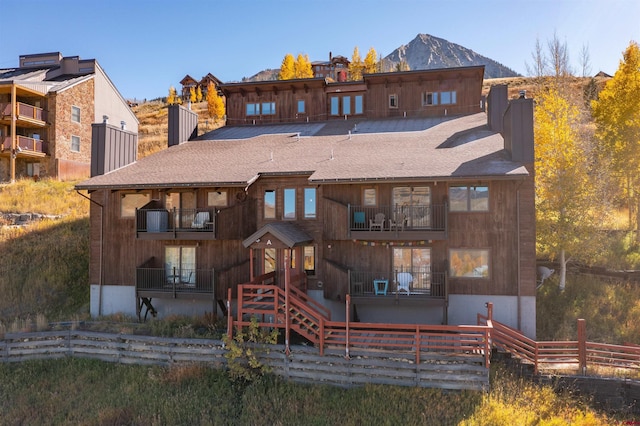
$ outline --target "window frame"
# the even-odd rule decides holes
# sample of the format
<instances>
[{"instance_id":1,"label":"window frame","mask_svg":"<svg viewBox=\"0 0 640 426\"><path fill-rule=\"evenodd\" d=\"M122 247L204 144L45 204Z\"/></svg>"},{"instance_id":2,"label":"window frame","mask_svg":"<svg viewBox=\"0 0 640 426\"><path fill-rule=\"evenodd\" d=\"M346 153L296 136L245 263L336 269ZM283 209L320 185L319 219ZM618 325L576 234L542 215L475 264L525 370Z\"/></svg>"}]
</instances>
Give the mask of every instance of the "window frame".
<instances>
[{"instance_id":1,"label":"window frame","mask_svg":"<svg viewBox=\"0 0 640 426\"><path fill-rule=\"evenodd\" d=\"M126 192L120 194L120 218L135 218L136 210L142 207L151 201L151 192ZM142 204L142 202L136 203L130 206L126 206L126 210L124 205L125 199L129 196L143 196L146 198Z\"/></svg>"},{"instance_id":2,"label":"window frame","mask_svg":"<svg viewBox=\"0 0 640 426\"><path fill-rule=\"evenodd\" d=\"M389 94L389 108L392 109L398 109L398 98L397 94Z\"/></svg>"},{"instance_id":3,"label":"window frame","mask_svg":"<svg viewBox=\"0 0 640 426\"><path fill-rule=\"evenodd\" d=\"M469 185L450 185L448 189L449 209L450 212L467 213L485 213L490 212L490 186L487 184ZM456 203L452 202L451 190L455 188L465 189L465 208L460 208L458 207L460 203ZM473 199L480 199L477 197L473 197L472 193L477 193L479 188L486 188L486 208L479 208L473 204ZM484 201L483 203L475 203L479 205L484 205Z\"/></svg>"},{"instance_id":4,"label":"window frame","mask_svg":"<svg viewBox=\"0 0 640 426\"><path fill-rule=\"evenodd\" d=\"M376 207L378 204L378 197L377 188L373 187L375 188L363 188L362 193L362 205L366 207ZM371 195L368 195L367 192L373 192L372 197L373 195L373 202L367 201L367 200L371 198Z\"/></svg>"},{"instance_id":5,"label":"window frame","mask_svg":"<svg viewBox=\"0 0 640 426\"><path fill-rule=\"evenodd\" d=\"M306 104L304 99L298 99L297 102L297 113L300 114L305 114L306 112Z\"/></svg>"},{"instance_id":6,"label":"window frame","mask_svg":"<svg viewBox=\"0 0 640 426\"><path fill-rule=\"evenodd\" d=\"M81 150L81 141L80 136L75 135L71 135L70 146L70 147L71 152L79 153Z\"/></svg>"},{"instance_id":7,"label":"window frame","mask_svg":"<svg viewBox=\"0 0 640 426\"><path fill-rule=\"evenodd\" d=\"M77 106L73 105L71 107L71 122L77 123L81 123L81 108ZM77 113L73 113L76 111L77 111ZM76 118L77 116L77 120Z\"/></svg>"},{"instance_id":8,"label":"window frame","mask_svg":"<svg viewBox=\"0 0 640 426\"><path fill-rule=\"evenodd\" d=\"M229 207L228 193L226 190L207 191L207 207Z\"/></svg>"},{"instance_id":9,"label":"window frame","mask_svg":"<svg viewBox=\"0 0 640 426\"><path fill-rule=\"evenodd\" d=\"M317 192L316 188L308 187L303 188L304 202L304 214L303 212L304 219L317 219ZM310 191L313 191L312 197L310 200ZM311 204L308 204L308 200ZM311 206L313 207L311 211Z\"/></svg>"},{"instance_id":10,"label":"window frame","mask_svg":"<svg viewBox=\"0 0 640 426\"><path fill-rule=\"evenodd\" d=\"M362 95L355 95L354 98L354 115L360 115L364 113L364 96Z\"/></svg>"},{"instance_id":11,"label":"window frame","mask_svg":"<svg viewBox=\"0 0 640 426\"><path fill-rule=\"evenodd\" d=\"M302 247L303 269L306 275L310 277L315 277L317 274L317 250L315 245L306 245ZM312 256L309 257L313 263L313 269L307 269L307 249L312 250Z\"/></svg>"},{"instance_id":12,"label":"window frame","mask_svg":"<svg viewBox=\"0 0 640 426\"><path fill-rule=\"evenodd\" d=\"M437 106L438 104L438 92L426 91L428 92L423 92L422 99L422 106Z\"/></svg>"},{"instance_id":13,"label":"window frame","mask_svg":"<svg viewBox=\"0 0 640 426\"><path fill-rule=\"evenodd\" d=\"M296 207L297 197L297 193L296 188L284 188L283 193L283 199L284 203L283 210L283 220L295 220L297 217Z\"/></svg>"},{"instance_id":14,"label":"window frame","mask_svg":"<svg viewBox=\"0 0 640 426\"><path fill-rule=\"evenodd\" d=\"M449 277L453 279L487 280L491 278L491 250L488 248L449 248ZM482 264L474 267L473 263L469 264L470 261L463 262L464 254L474 253L475 251L479 256L481 260L486 260L486 264ZM458 272L458 261L454 259L454 253L462 263L460 267L465 266L462 271ZM465 271L471 272L471 275L466 272ZM458 253L463 254L461 257Z\"/></svg>"},{"instance_id":15,"label":"window frame","mask_svg":"<svg viewBox=\"0 0 640 426\"><path fill-rule=\"evenodd\" d=\"M277 199L277 194L275 189L265 189L263 195L263 218L271 220L272 219L276 219ZM267 208L268 206L267 198L267 194L272 194L273 198L273 210L272 214L267 214L268 212Z\"/></svg>"}]
</instances>

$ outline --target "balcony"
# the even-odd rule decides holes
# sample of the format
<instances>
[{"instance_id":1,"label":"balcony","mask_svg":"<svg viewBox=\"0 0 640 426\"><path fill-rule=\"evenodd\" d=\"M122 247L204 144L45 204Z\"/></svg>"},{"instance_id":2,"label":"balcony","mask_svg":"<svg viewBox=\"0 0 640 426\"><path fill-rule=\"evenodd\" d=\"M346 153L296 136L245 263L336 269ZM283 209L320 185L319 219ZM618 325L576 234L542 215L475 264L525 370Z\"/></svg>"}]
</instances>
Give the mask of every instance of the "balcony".
<instances>
[{"instance_id":1,"label":"balcony","mask_svg":"<svg viewBox=\"0 0 640 426\"><path fill-rule=\"evenodd\" d=\"M48 115L46 110L38 107L21 102L17 102L16 105L15 115L17 120L16 125L23 127L41 127L46 125ZM12 115L12 110L11 103L0 103L0 122L4 122L6 124L10 124Z\"/></svg>"},{"instance_id":2,"label":"balcony","mask_svg":"<svg viewBox=\"0 0 640 426\"><path fill-rule=\"evenodd\" d=\"M213 208L179 209L175 208L169 210L161 208L142 208L136 210L136 236L138 239L155 240L171 240L175 239L186 240L212 240L216 239L216 210Z\"/></svg>"},{"instance_id":3,"label":"balcony","mask_svg":"<svg viewBox=\"0 0 640 426\"><path fill-rule=\"evenodd\" d=\"M17 144L16 157L42 157L48 154L48 143L42 140L19 135L17 138ZM3 138L0 147L0 154L6 156L11 153L12 137L10 136Z\"/></svg>"},{"instance_id":4,"label":"balcony","mask_svg":"<svg viewBox=\"0 0 640 426\"><path fill-rule=\"evenodd\" d=\"M348 220L348 234L349 238L365 240L395 241L410 240L443 240L447 238L447 215L448 207L446 203L441 205L416 205L394 206L355 206L351 205L347 206Z\"/></svg>"},{"instance_id":5,"label":"balcony","mask_svg":"<svg viewBox=\"0 0 640 426\"><path fill-rule=\"evenodd\" d=\"M214 294L214 269L195 269L173 268L168 270L164 268L142 267L136 268L136 294L138 297L179 298L201 298L212 299Z\"/></svg>"},{"instance_id":6,"label":"balcony","mask_svg":"<svg viewBox=\"0 0 640 426\"><path fill-rule=\"evenodd\" d=\"M349 293L353 299L359 299L366 302L382 302L389 299L401 299L405 301L415 301L423 304L426 300L443 301L447 298L447 277L446 272L434 271L428 266L388 271L354 270L348 270Z\"/></svg>"}]
</instances>

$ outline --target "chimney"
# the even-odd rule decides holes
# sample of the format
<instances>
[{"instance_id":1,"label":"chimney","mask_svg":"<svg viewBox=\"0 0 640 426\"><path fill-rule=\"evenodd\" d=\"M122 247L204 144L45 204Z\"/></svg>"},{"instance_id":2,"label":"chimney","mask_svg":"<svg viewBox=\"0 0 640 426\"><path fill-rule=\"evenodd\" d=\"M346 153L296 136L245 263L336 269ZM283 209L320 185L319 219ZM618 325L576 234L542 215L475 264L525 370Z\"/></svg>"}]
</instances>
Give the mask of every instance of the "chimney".
<instances>
[{"instance_id":1,"label":"chimney","mask_svg":"<svg viewBox=\"0 0 640 426\"><path fill-rule=\"evenodd\" d=\"M121 126L121 130L126 130L126 122L124 121L122 121L120 122Z\"/></svg>"},{"instance_id":2,"label":"chimney","mask_svg":"<svg viewBox=\"0 0 640 426\"><path fill-rule=\"evenodd\" d=\"M506 150L510 152L512 160L528 164L534 163L534 152L533 99L526 98L523 93L520 98L511 100L504 114L502 135L504 139L504 146Z\"/></svg>"},{"instance_id":3,"label":"chimney","mask_svg":"<svg viewBox=\"0 0 640 426\"><path fill-rule=\"evenodd\" d=\"M195 138L198 133L198 114L177 104L175 105L170 105L168 109L168 146L170 147Z\"/></svg>"},{"instance_id":4,"label":"chimney","mask_svg":"<svg viewBox=\"0 0 640 426\"><path fill-rule=\"evenodd\" d=\"M508 86L505 84L491 86L487 100L487 124L490 129L497 132L501 132L503 124L503 117L508 105L508 100L507 96L508 92Z\"/></svg>"},{"instance_id":5,"label":"chimney","mask_svg":"<svg viewBox=\"0 0 640 426\"><path fill-rule=\"evenodd\" d=\"M108 120L110 118L106 115L103 115L103 124L108 124Z\"/></svg>"},{"instance_id":6,"label":"chimney","mask_svg":"<svg viewBox=\"0 0 640 426\"><path fill-rule=\"evenodd\" d=\"M91 153L91 177L104 174L127 165L137 160L137 134L117 127L106 122L107 117L105 114L103 123L92 123L92 130Z\"/></svg>"}]
</instances>

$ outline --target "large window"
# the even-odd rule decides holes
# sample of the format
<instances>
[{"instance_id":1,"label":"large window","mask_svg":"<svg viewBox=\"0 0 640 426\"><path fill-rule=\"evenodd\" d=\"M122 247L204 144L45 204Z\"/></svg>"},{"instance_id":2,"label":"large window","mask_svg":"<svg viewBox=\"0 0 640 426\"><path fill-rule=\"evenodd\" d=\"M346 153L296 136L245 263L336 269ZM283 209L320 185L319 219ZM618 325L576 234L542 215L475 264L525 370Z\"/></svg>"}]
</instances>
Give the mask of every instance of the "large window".
<instances>
[{"instance_id":1,"label":"large window","mask_svg":"<svg viewBox=\"0 0 640 426\"><path fill-rule=\"evenodd\" d=\"M81 112L80 108L76 106L72 106L71 109L71 121L73 122L80 123L81 121Z\"/></svg>"},{"instance_id":2,"label":"large window","mask_svg":"<svg viewBox=\"0 0 640 426\"><path fill-rule=\"evenodd\" d=\"M146 193L126 193L121 195L121 217L134 217L135 215L136 208L141 208L150 201L150 194Z\"/></svg>"},{"instance_id":3,"label":"large window","mask_svg":"<svg viewBox=\"0 0 640 426\"><path fill-rule=\"evenodd\" d=\"M348 96L346 96L342 98L343 104L343 114L346 115L350 115L351 113L351 98Z\"/></svg>"},{"instance_id":4,"label":"large window","mask_svg":"<svg viewBox=\"0 0 640 426\"><path fill-rule=\"evenodd\" d=\"M168 284L184 285L191 286L195 285L196 273L196 246L167 246L165 249L165 270Z\"/></svg>"},{"instance_id":5,"label":"large window","mask_svg":"<svg viewBox=\"0 0 640 426\"><path fill-rule=\"evenodd\" d=\"M76 152L80 152L80 137L78 136L71 136L71 151Z\"/></svg>"},{"instance_id":6,"label":"large window","mask_svg":"<svg viewBox=\"0 0 640 426\"><path fill-rule=\"evenodd\" d=\"M317 214L316 211L316 188L304 188L304 219L315 219Z\"/></svg>"},{"instance_id":7,"label":"large window","mask_svg":"<svg viewBox=\"0 0 640 426\"><path fill-rule=\"evenodd\" d=\"M207 195L207 205L211 207L227 207L228 203L227 192L218 190L219 191L209 191Z\"/></svg>"},{"instance_id":8,"label":"large window","mask_svg":"<svg viewBox=\"0 0 640 426\"><path fill-rule=\"evenodd\" d=\"M431 224L431 200L429 187L394 187L392 191L393 201L393 207L394 221L402 226L401 220L409 227L418 228L428 228Z\"/></svg>"},{"instance_id":9,"label":"large window","mask_svg":"<svg viewBox=\"0 0 640 426\"><path fill-rule=\"evenodd\" d=\"M485 278L489 277L489 250L485 249L450 249L450 269L449 273L452 278L458 277L473 278Z\"/></svg>"},{"instance_id":10,"label":"large window","mask_svg":"<svg viewBox=\"0 0 640 426\"><path fill-rule=\"evenodd\" d=\"M196 199L196 194L192 191L188 191L184 192L167 192L165 195L165 208L175 215L173 216L176 229L191 228L194 222L195 217Z\"/></svg>"},{"instance_id":11,"label":"large window","mask_svg":"<svg viewBox=\"0 0 640 426\"><path fill-rule=\"evenodd\" d=\"M260 115L260 104L258 103L249 103L247 104L246 105L246 114L247 116Z\"/></svg>"},{"instance_id":12,"label":"large window","mask_svg":"<svg viewBox=\"0 0 640 426\"><path fill-rule=\"evenodd\" d=\"M275 190L265 190L264 195L264 219L275 219L276 215L276 194Z\"/></svg>"},{"instance_id":13,"label":"large window","mask_svg":"<svg viewBox=\"0 0 640 426\"><path fill-rule=\"evenodd\" d=\"M451 186L449 189L449 194L450 210L459 212L470 211L489 211L489 188L486 186Z\"/></svg>"},{"instance_id":14,"label":"large window","mask_svg":"<svg viewBox=\"0 0 640 426\"><path fill-rule=\"evenodd\" d=\"M374 188L367 188L363 190L363 205L366 206L376 206L377 204L377 196L376 189Z\"/></svg>"},{"instance_id":15,"label":"large window","mask_svg":"<svg viewBox=\"0 0 640 426\"><path fill-rule=\"evenodd\" d=\"M297 113L302 114L306 113L305 112L305 101L303 100L298 100L297 103Z\"/></svg>"},{"instance_id":16,"label":"large window","mask_svg":"<svg viewBox=\"0 0 640 426\"><path fill-rule=\"evenodd\" d=\"M408 294L413 293L428 293L431 289L431 261L430 263L431 252L431 248L393 248L393 267L394 279L396 282L396 289L400 291L403 290Z\"/></svg>"},{"instance_id":17,"label":"large window","mask_svg":"<svg viewBox=\"0 0 640 426\"><path fill-rule=\"evenodd\" d=\"M445 105L450 104L456 104L456 91L446 91L440 93L441 104Z\"/></svg>"},{"instance_id":18,"label":"large window","mask_svg":"<svg viewBox=\"0 0 640 426\"><path fill-rule=\"evenodd\" d=\"M339 109L339 104L340 98L336 96L330 98L330 114L334 116L340 114Z\"/></svg>"},{"instance_id":19,"label":"large window","mask_svg":"<svg viewBox=\"0 0 640 426\"><path fill-rule=\"evenodd\" d=\"M354 113L357 114L363 114L363 96L361 95L357 95L353 98L355 98L355 109Z\"/></svg>"},{"instance_id":20,"label":"large window","mask_svg":"<svg viewBox=\"0 0 640 426\"><path fill-rule=\"evenodd\" d=\"M305 273L309 276L314 276L316 272L315 269L315 246L303 246L304 267Z\"/></svg>"},{"instance_id":21,"label":"large window","mask_svg":"<svg viewBox=\"0 0 640 426\"><path fill-rule=\"evenodd\" d=\"M276 113L276 107L275 102L263 102L262 105L262 115L275 115Z\"/></svg>"},{"instance_id":22,"label":"large window","mask_svg":"<svg viewBox=\"0 0 640 426\"><path fill-rule=\"evenodd\" d=\"M284 219L296 219L296 189L292 188L284 188Z\"/></svg>"}]
</instances>

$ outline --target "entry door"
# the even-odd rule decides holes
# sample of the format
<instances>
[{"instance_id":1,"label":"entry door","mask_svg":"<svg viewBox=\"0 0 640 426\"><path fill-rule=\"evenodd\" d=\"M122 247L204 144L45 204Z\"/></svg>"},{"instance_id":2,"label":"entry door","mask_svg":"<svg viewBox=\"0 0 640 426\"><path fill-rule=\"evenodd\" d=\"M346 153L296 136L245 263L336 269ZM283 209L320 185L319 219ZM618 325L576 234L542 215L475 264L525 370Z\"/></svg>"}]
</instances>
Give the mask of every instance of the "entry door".
<instances>
[{"instance_id":1,"label":"entry door","mask_svg":"<svg viewBox=\"0 0 640 426\"><path fill-rule=\"evenodd\" d=\"M411 293L427 293L430 291L431 277L431 267L430 262L431 248L402 248L394 247L393 252L393 270L394 278L396 273L407 273L411 274Z\"/></svg>"},{"instance_id":2,"label":"entry door","mask_svg":"<svg viewBox=\"0 0 640 426\"><path fill-rule=\"evenodd\" d=\"M194 192L167 192L166 196L165 205L166 209L172 212L175 207L176 210L176 214L174 218L176 229L184 229L191 228L194 220L196 204L196 197Z\"/></svg>"},{"instance_id":3,"label":"entry door","mask_svg":"<svg viewBox=\"0 0 640 426\"><path fill-rule=\"evenodd\" d=\"M394 213L403 213L406 221L406 225L410 228L430 228L431 209L430 202L431 204L430 187L394 187L392 193L393 195Z\"/></svg>"}]
</instances>

